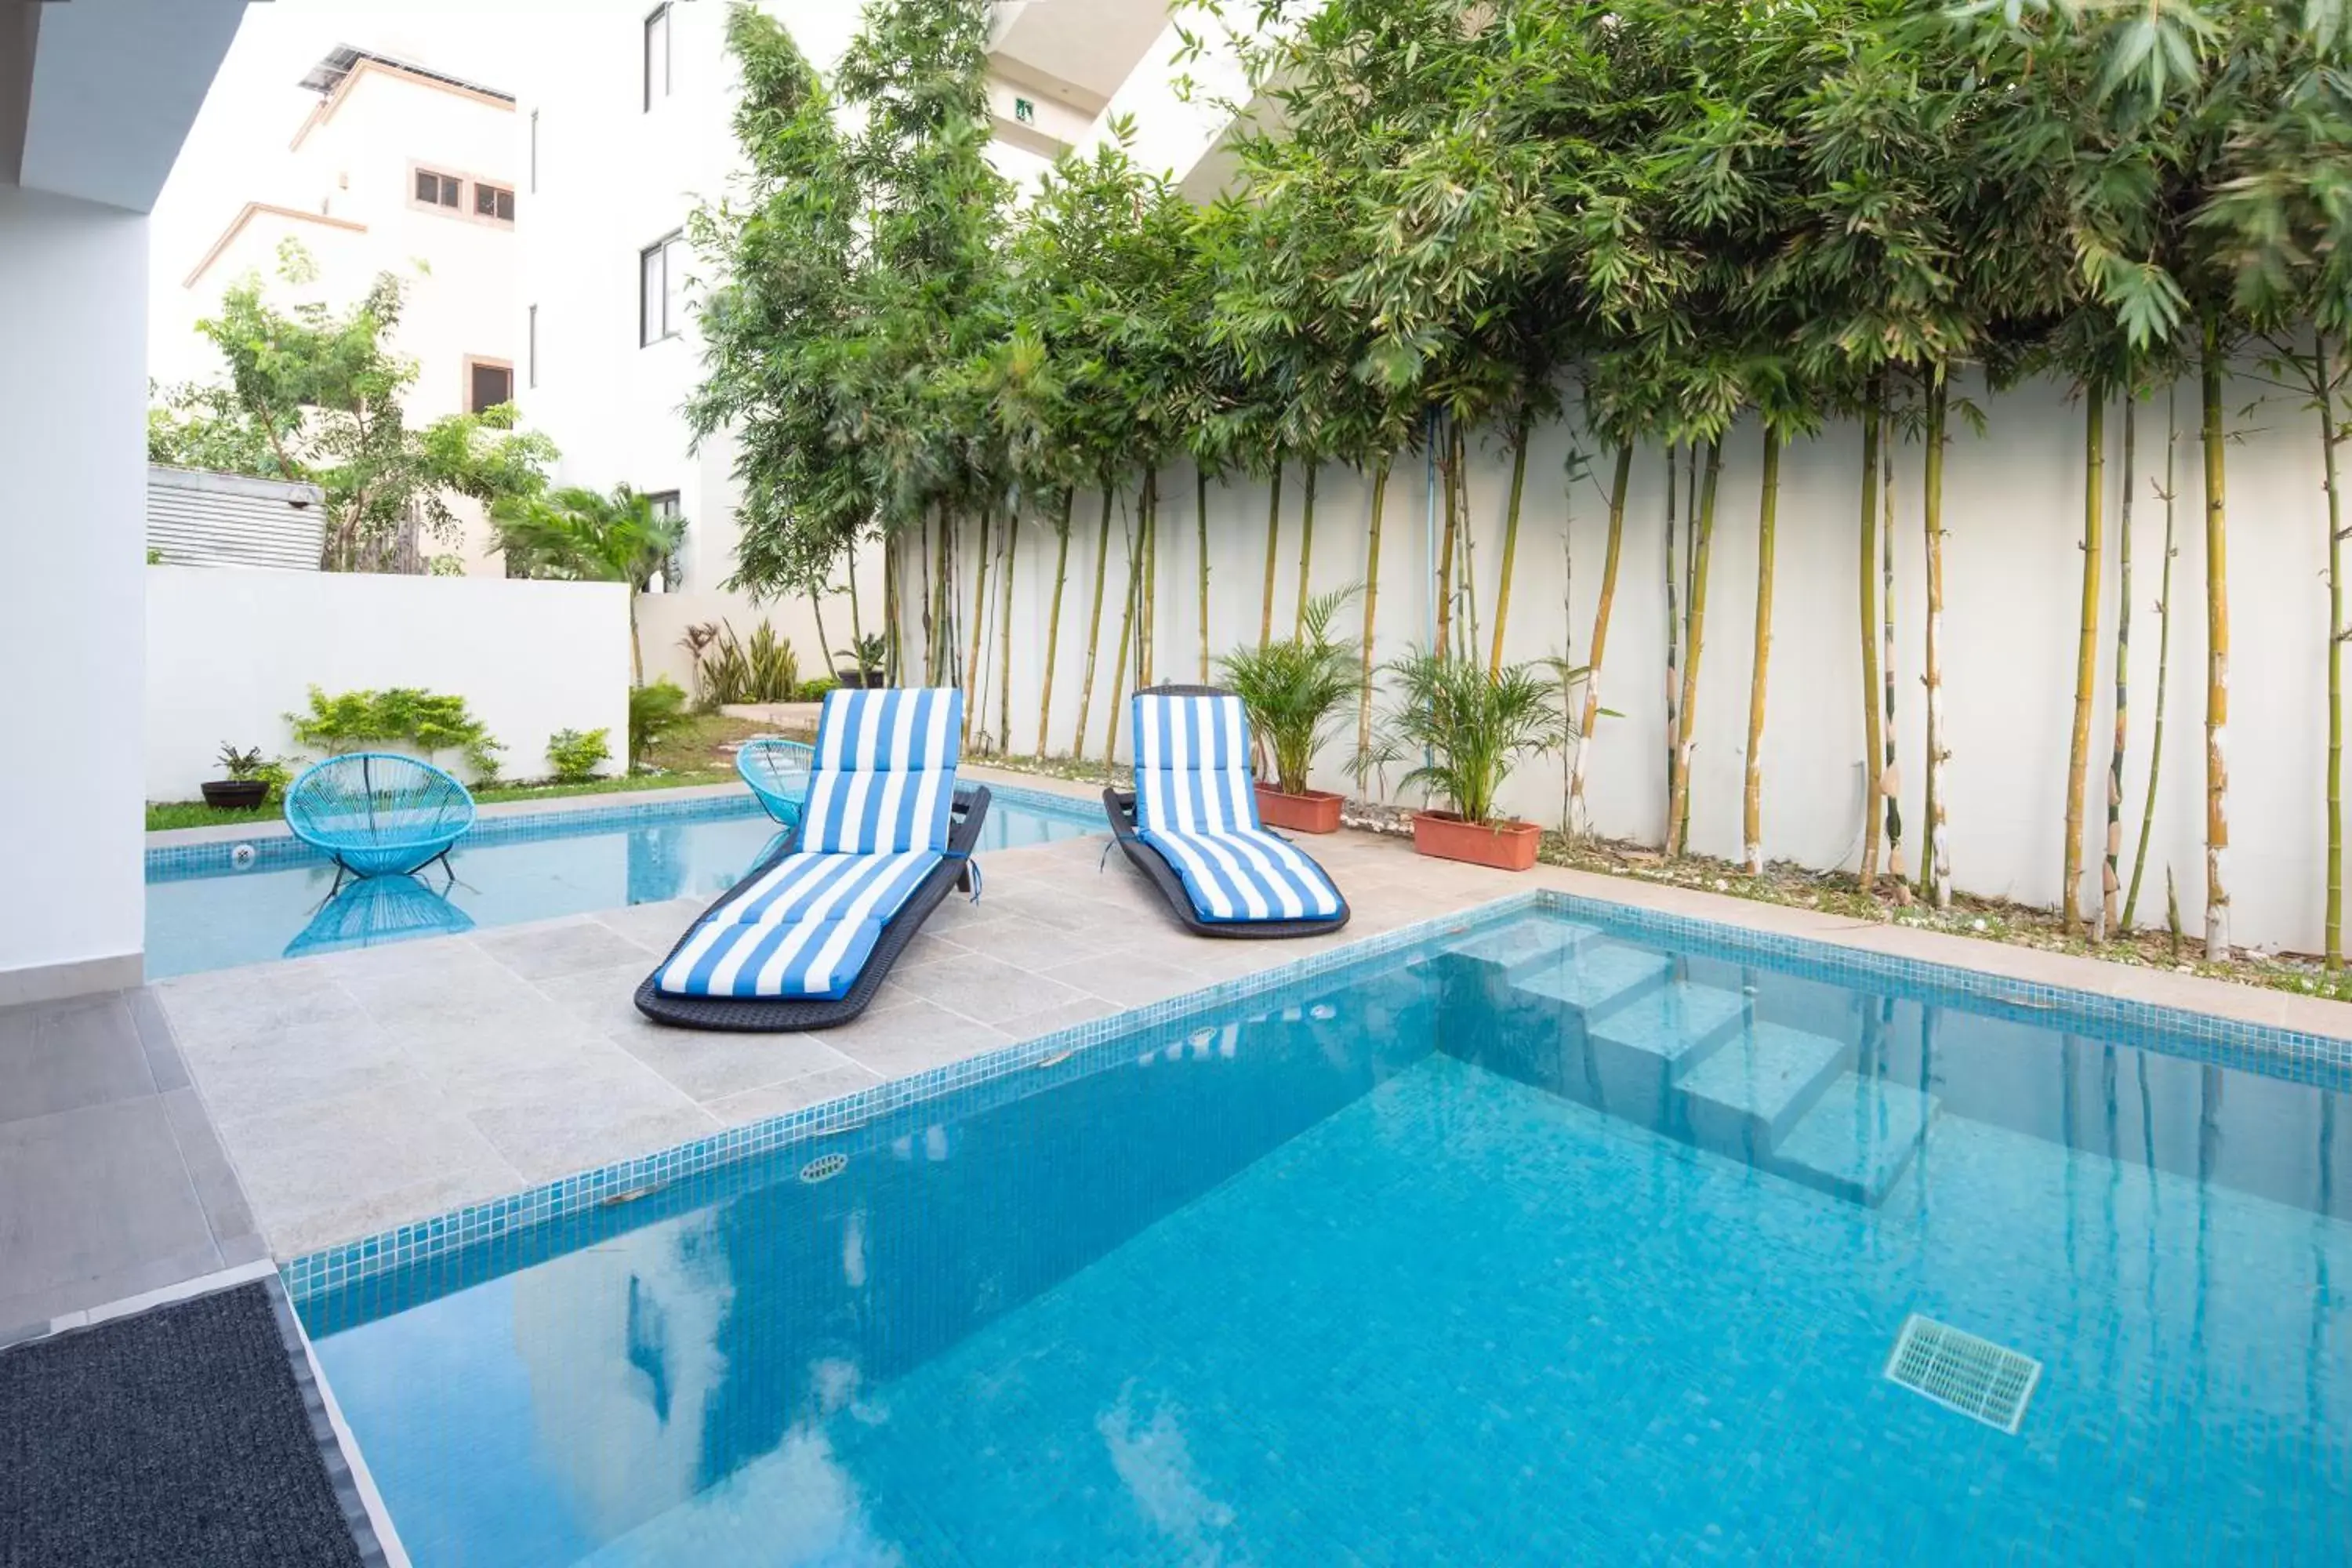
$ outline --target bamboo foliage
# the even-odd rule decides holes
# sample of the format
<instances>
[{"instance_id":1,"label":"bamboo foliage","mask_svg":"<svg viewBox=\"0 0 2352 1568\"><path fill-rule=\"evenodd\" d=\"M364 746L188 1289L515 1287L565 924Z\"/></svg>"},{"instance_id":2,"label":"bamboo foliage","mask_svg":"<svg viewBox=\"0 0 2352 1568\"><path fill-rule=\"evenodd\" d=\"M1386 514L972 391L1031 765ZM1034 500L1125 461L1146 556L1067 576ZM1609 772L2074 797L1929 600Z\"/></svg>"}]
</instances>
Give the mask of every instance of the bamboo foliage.
<instances>
[{"instance_id":1,"label":"bamboo foliage","mask_svg":"<svg viewBox=\"0 0 2352 1568\"><path fill-rule=\"evenodd\" d=\"M2168 687L2173 566L2178 552L2176 542L2176 461L2179 430L2176 406L2168 392L2163 481L2156 492L2164 508L2164 530L2158 595L2155 605L2158 626L2157 678L2150 740L2150 755L2132 872L2119 922L2122 930L2132 929L2144 874L2147 866L2161 775Z\"/></svg>"},{"instance_id":2,"label":"bamboo foliage","mask_svg":"<svg viewBox=\"0 0 2352 1568\"><path fill-rule=\"evenodd\" d=\"M2103 941L2122 930L2120 909L2125 769L2128 731L2130 628L2133 612L2132 563L2137 388L2126 387L2124 402L2117 536L2117 617L2114 653L2113 736L2106 784L2106 816L2102 868L2100 916L2095 935Z\"/></svg>"},{"instance_id":3,"label":"bamboo foliage","mask_svg":"<svg viewBox=\"0 0 2352 1568\"><path fill-rule=\"evenodd\" d=\"M1780 464L1823 408L1859 413L1864 451L1853 557L1867 787L1859 876L1872 889L1885 868L1942 909L1953 899L1951 746L1945 650L1948 437L1954 375L1976 376L1994 401L2023 375L2062 374L2085 384L2084 554L2062 860L2061 918L2080 930L2103 565L2105 401L2121 391L2127 448L2139 388L2199 365L2206 500L2205 930L2211 955L2230 952L2226 439L2230 351L2253 339L2305 342L2294 380L2319 380L2329 539L2326 957L2341 961L2341 538L2333 389L2352 290L2352 229L2338 216L2352 164L2351 38L2335 7L1994 5L1688 6L1662 0L1335 0L1233 35L1243 78L1233 197L1199 207L1134 165L1123 124L1015 198L992 167L985 0L873 0L830 81L754 6L730 12L746 179L691 220L713 284L698 305L709 355L688 412L698 438L734 431L745 500L733 586L817 597L842 561L854 573L864 541L881 544L889 670L933 680L978 685L966 721L1006 747L1024 594L1045 597L1037 749L1049 750L1073 490L1103 489L1075 752L1088 752L1115 497L1133 493L1108 739L1116 749L1118 694L1178 654L1159 637L1160 470L1181 456L1194 463L1200 670L1211 663L1211 556L1252 546L1250 518L1212 523L1211 477L1262 474L1268 488L1259 645L1272 643L1286 466L1303 463L1297 602L1310 601L1321 466L1374 470L1360 658L1372 670L1385 481L1400 451L1429 463L1443 501L1429 541L1434 654L1503 670L1521 573L1527 454L1575 381L1584 426L1620 454L1591 649L1565 801L1570 827L1590 827L1586 798L1632 469L1665 447L1664 679L1643 705L1666 721L1666 851L1689 843L1707 593L1725 438L1755 417L1767 433L1741 823L1742 860L1760 873L1772 827L1762 780ZM1926 616L1916 632L1926 733L1918 850L1904 845L1895 758L1896 423L1925 439L1918 508ZM2097 929L2126 926L2147 850L2122 868L2131 602L2128 456L2116 570L2123 584ZM1473 515L1469 454L1509 450L1500 521ZM1016 567L1022 509L1059 524L1053 574ZM2092 376L2079 353L2093 341L2123 368ZM2160 635L2169 641L2170 477Z\"/></svg>"}]
</instances>

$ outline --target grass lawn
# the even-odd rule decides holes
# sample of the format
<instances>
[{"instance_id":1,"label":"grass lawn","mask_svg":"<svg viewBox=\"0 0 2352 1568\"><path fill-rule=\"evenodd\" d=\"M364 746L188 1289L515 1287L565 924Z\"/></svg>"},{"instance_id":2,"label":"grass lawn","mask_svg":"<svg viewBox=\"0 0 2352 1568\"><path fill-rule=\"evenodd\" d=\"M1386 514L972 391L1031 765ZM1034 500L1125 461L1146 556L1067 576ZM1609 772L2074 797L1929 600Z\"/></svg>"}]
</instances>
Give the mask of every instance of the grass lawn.
<instances>
[{"instance_id":1,"label":"grass lawn","mask_svg":"<svg viewBox=\"0 0 2352 1568\"><path fill-rule=\"evenodd\" d=\"M478 788L472 794L482 804L647 791L736 782L731 747L754 735L774 732L773 727L715 714L693 714L680 728L652 749L647 766L625 776L600 778L579 784L513 784ZM147 804L145 826L149 831L237 824L274 823L281 819L281 807L273 805L251 811L216 810L199 801Z\"/></svg>"}]
</instances>

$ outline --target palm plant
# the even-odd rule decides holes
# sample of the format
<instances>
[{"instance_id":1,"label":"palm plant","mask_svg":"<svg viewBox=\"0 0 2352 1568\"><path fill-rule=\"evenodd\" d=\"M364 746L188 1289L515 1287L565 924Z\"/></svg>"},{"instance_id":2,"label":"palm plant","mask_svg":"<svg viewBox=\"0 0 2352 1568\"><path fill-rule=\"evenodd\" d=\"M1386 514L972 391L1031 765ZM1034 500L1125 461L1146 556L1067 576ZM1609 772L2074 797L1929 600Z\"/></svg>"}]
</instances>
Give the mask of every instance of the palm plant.
<instances>
[{"instance_id":1,"label":"palm plant","mask_svg":"<svg viewBox=\"0 0 2352 1568\"><path fill-rule=\"evenodd\" d=\"M1285 795L1305 794L1314 757L1330 737L1333 721L1361 688L1354 649L1329 637L1330 619L1356 592L1352 586L1308 601L1297 636L1259 647L1244 645L1221 660L1225 684L1240 697L1257 738L1270 751L1276 787Z\"/></svg>"},{"instance_id":2,"label":"palm plant","mask_svg":"<svg viewBox=\"0 0 2352 1568\"><path fill-rule=\"evenodd\" d=\"M644 685L642 651L638 642L636 601L679 548L687 526L684 519L658 514L650 498L623 484L607 495L582 488L566 488L541 497L509 497L493 505L490 514L497 549L505 556L511 574L531 577L626 584L634 685Z\"/></svg>"},{"instance_id":3,"label":"palm plant","mask_svg":"<svg viewBox=\"0 0 2352 1568\"><path fill-rule=\"evenodd\" d=\"M1396 684L1395 702L1370 752L1368 765L1379 768L1418 753L1424 759L1399 779L1400 788L1421 787L1467 825L1487 825L1495 822L1499 792L1513 772L1525 761L1559 750L1571 736L1572 727L1559 703L1559 679L1540 662L1490 668L1483 659L1453 656L1441 649L1418 648L1386 668Z\"/></svg>"}]
</instances>

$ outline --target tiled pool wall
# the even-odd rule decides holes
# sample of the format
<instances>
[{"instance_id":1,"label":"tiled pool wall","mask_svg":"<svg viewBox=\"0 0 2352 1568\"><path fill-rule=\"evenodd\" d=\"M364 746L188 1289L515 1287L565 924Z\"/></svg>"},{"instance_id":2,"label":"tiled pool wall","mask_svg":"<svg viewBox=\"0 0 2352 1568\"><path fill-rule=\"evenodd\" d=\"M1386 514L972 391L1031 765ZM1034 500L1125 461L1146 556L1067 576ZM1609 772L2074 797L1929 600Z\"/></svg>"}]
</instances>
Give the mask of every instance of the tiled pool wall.
<instances>
[{"instance_id":1,"label":"tiled pool wall","mask_svg":"<svg viewBox=\"0 0 2352 1568\"><path fill-rule=\"evenodd\" d=\"M1927 1003L1947 997L1999 1017L2327 1088L2352 1089L2352 1042L1818 942L1538 889L1407 926L1181 996L1102 1018L677 1147L585 1173L294 1259L283 1267L289 1292L296 1303L392 1270L407 1268L554 1221L662 1192L688 1205L710 1201L730 1175L749 1178L745 1166L790 1145L851 1131L919 1104L938 1119L949 1119L1043 1090L1125 1058L1130 1037L1222 1014L1234 1004L1332 979L1430 942L1541 912L1592 921L1615 935L1716 958L1754 961L1791 975L1868 989L1908 991Z\"/></svg>"},{"instance_id":2,"label":"tiled pool wall","mask_svg":"<svg viewBox=\"0 0 2352 1568\"><path fill-rule=\"evenodd\" d=\"M484 813L457 847L532 842L648 826L761 816L764 809L747 793L678 800L627 800L607 806L523 813ZM252 837L149 847L145 853L145 881L153 884L328 863L327 858L287 832L281 823L256 824ZM991 784L992 802L1055 820L1108 830L1100 806L1051 793ZM237 851L250 849L251 858L239 862Z\"/></svg>"}]
</instances>

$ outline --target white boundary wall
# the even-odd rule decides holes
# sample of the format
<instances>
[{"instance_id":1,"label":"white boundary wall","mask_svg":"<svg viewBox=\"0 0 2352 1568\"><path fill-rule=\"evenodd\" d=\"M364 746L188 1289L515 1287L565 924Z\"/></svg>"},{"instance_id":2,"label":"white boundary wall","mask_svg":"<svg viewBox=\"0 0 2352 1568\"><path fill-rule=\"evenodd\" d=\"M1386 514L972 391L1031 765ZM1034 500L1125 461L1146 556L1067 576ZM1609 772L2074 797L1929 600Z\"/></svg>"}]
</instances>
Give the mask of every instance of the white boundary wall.
<instances>
[{"instance_id":1,"label":"white boundary wall","mask_svg":"<svg viewBox=\"0 0 2352 1568\"><path fill-rule=\"evenodd\" d=\"M2049 906L2058 900L2081 569L2082 409L2058 386L2040 384L1992 397L1973 383L1958 387L1989 419L1980 437L1955 415L1946 489L1944 663L1950 862L1959 889ZM2231 792L2233 938L2242 944L2317 950L2324 889L2326 612L2326 518L2313 416L2283 395L2242 414L2263 389L2242 379L2228 388L2231 650ZM1843 423L1784 453L1763 786L1767 857L1818 867L1857 865L1864 800L1857 597L1858 426ZM1588 793L1597 831L1655 845L1664 816L1663 456L1637 456L1602 699L1624 716L1600 724ZM1727 441L1701 663L1691 845L1700 853L1738 858L1754 608L1759 434L1744 426ZM1577 434L1572 413L1538 432L1530 455L1506 657L1586 656L1603 557L1610 454ZM2201 930L2205 559L2196 387L2180 387L2170 681L2159 804L2138 922L2162 925L2166 867L2178 878L2185 929ZM2139 410L2133 532L2135 580L2126 816L2127 854L2145 796L2157 682L2164 508L2150 489L2164 464L2166 403L2160 394ZM1922 838L1924 593L1919 445L1907 441L1896 459L1897 701L1906 858L1916 874ZM1398 463L1387 500L1377 617L1381 660L1428 637L1434 584L1424 469L1418 454ZM1257 635L1266 545L1263 481L1211 488L1211 646L1218 653ZM1162 475L1157 672L1163 680L1198 677L1199 621L1193 478L1182 465ZM2107 416L2107 551L2087 800L2085 907L2095 907L2112 706L2122 415L2117 405ZM1055 544L1050 526L1024 519L1018 545L1011 742L1034 750ZM1071 750L1091 594L1099 497L1083 494L1076 507L1049 749ZM1362 475L1331 467L1320 477L1311 584L1324 592L1364 577L1370 485ZM1480 626L1490 628L1509 461L1489 444L1471 474ZM1100 756L1111 702L1130 488L1117 515L1087 751ZM1505 793L1510 809L1548 825L1561 818L1563 766L1549 759L1525 768ZM1299 472L1286 470L1276 601L1277 636L1289 627L1298 576ZM1317 770L1319 785L1347 789L1352 721ZM996 653L975 680L985 731L997 730ZM1593 472L1571 492L1562 478L1571 447L1582 447ZM1573 592L1563 582L1563 518L1573 555ZM1349 610L1339 635L1359 636L1359 611Z\"/></svg>"},{"instance_id":2,"label":"white boundary wall","mask_svg":"<svg viewBox=\"0 0 2352 1568\"><path fill-rule=\"evenodd\" d=\"M606 729L616 772L625 755L629 665L626 589L617 584L287 572L261 569L154 567L147 569L146 799L195 799L202 781L223 776L215 759L223 742L259 747L271 755L298 752L284 715L303 709L312 685L330 693L405 685L462 697L502 746L501 769L515 778L544 777L547 737L559 729ZM440 762L465 771L454 753Z\"/></svg>"}]
</instances>

